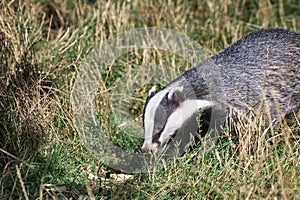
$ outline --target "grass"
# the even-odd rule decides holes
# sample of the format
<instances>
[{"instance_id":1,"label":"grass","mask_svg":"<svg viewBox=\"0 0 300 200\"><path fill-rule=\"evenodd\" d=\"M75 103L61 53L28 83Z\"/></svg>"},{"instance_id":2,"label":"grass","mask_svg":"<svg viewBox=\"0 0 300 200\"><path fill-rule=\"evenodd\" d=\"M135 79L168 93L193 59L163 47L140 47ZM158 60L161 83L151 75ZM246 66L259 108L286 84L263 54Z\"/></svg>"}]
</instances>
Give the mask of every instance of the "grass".
<instances>
[{"instance_id":1,"label":"grass","mask_svg":"<svg viewBox=\"0 0 300 200\"><path fill-rule=\"evenodd\" d=\"M202 199L300 199L300 142L300 117L295 114L272 129L262 126L263 122L260 117L240 116L239 123L227 126L222 137L205 158L200 157L198 148L177 159L163 169L131 176L119 174L104 165L87 150L79 133L75 131L70 97L77 73L88 53L108 38L133 28L148 27L167 28L183 32L200 44L208 55L214 54L245 34L258 28L269 27L282 27L300 31L300 4L297 0L283 1L251 1L239 0L234 2L227 0L217 1L213 0L188 2L183 0L169 1L74 1L67 0L57 1L6 1L2 0L0 4L0 158L0 199ZM142 141L125 136L117 126L110 107L110 96L119 79L122 74L143 64L152 63L163 65L180 72L190 67L182 58L164 51L141 51L129 52L114 62L100 81L97 97L95 101L97 113L105 132L115 144L132 151L138 151ZM134 93L134 97L130 102L132 115L140 125L144 98L152 85L145 85Z\"/></svg>"}]
</instances>

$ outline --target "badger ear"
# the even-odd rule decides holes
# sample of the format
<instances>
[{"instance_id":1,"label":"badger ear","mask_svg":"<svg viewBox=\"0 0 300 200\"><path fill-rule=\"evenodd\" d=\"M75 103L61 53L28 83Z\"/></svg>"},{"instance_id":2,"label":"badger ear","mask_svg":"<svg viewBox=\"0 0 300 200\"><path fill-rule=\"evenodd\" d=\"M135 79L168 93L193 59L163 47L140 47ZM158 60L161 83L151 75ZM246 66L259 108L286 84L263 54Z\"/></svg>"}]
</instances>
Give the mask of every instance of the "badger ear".
<instances>
[{"instance_id":1,"label":"badger ear","mask_svg":"<svg viewBox=\"0 0 300 200\"><path fill-rule=\"evenodd\" d=\"M167 100L173 102L178 105L184 101L183 88L184 87L175 87L177 88L172 88L169 92L167 98L169 99Z\"/></svg>"},{"instance_id":2,"label":"badger ear","mask_svg":"<svg viewBox=\"0 0 300 200\"><path fill-rule=\"evenodd\" d=\"M157 92L157 90L156 86L153 86L149 92L148 95L147 99L148 97L149 99L153 97Z\"/></svg>"}]
</instances>

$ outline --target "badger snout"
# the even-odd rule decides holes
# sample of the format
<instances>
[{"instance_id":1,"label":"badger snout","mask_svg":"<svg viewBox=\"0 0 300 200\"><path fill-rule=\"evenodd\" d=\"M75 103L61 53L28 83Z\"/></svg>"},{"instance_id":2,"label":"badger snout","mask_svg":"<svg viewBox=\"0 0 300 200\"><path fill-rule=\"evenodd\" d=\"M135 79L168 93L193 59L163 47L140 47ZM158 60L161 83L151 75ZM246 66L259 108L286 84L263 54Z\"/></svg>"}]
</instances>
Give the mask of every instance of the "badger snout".
<instances>
[{"instance_id":1,"label":"badger snout","mask_svg":"<svg viewBox=\"0 0 300 200\"><path fill-rule=\"evenodd\" d=\"M144 144L142 147L142 153L148 153L155 154L158 150L158 146L160 145L156 143L153 143L149 144Z\"/></svg>"}]
</instances>

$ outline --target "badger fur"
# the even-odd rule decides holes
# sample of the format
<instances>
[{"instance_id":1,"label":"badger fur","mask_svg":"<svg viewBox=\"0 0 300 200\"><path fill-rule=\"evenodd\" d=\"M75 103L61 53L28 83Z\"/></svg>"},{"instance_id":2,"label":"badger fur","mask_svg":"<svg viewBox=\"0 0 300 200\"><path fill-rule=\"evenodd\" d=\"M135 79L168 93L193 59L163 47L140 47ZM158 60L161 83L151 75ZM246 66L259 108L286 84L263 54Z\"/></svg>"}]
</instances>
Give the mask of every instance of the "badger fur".
<instances>
[{"instance_id":1,"label":"badger fur","mask_svg":"<svg viewBox=\"0 0 300 200\"><path fill-rule=\"evenodd\" d=\"M272 28L255 31L241 38L222 51L206 59L195 67L188 70L171 82L161 91L157 91L155 87L151 89L145 103L143 118L145 135L142 150L144 152L154 152L166 146L169 141L189 118L194 116L201 109L204 113L218 104L210 99L210 92L203 78L199 72L202 66L207 64L216 65L222 74L220 78L222 83L225 103L222 104L222 109L227 110L231 107L241 110L256 109L262 100L269 106L270 119L275 121L287 114L300 108L300 33L278 28Z\"/></svg>"}]
</instances>

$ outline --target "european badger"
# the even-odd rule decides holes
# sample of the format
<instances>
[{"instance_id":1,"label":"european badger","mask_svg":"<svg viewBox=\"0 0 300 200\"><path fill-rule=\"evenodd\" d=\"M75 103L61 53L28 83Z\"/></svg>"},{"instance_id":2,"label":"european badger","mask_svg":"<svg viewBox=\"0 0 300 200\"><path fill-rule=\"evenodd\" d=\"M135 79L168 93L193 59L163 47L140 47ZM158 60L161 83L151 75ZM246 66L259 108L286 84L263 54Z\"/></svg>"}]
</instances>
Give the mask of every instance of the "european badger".
<instances>
[{"instance_id":1,"label":"european badger","mask_svg":"<svg viewBox=\"0 0 300 200\"><path fill-rule=\"evenodd\" d=\"M157 91L155 87L152 88L146 100L143 117L145 136L144 142L142 148L142 152L155 152L165 147L170 140L188 119L200 110L205 111L217 106L216 102L210 100L210 92L206 84L199 71L203 65L215 65L220 70L223 95L226 103L223 102L224 109L228 111L228 107L233 107L241 110L256 109L262 100L269 106L270 119L276 121L281 117L300 108L300 33L278 28L272 28L270 29L264 29L253 32L243 37L229 46L229 47L213 56L209 57L203 61L197 66L188 70L171 82L162 91Z\"/></svg>"}]
</instances>

